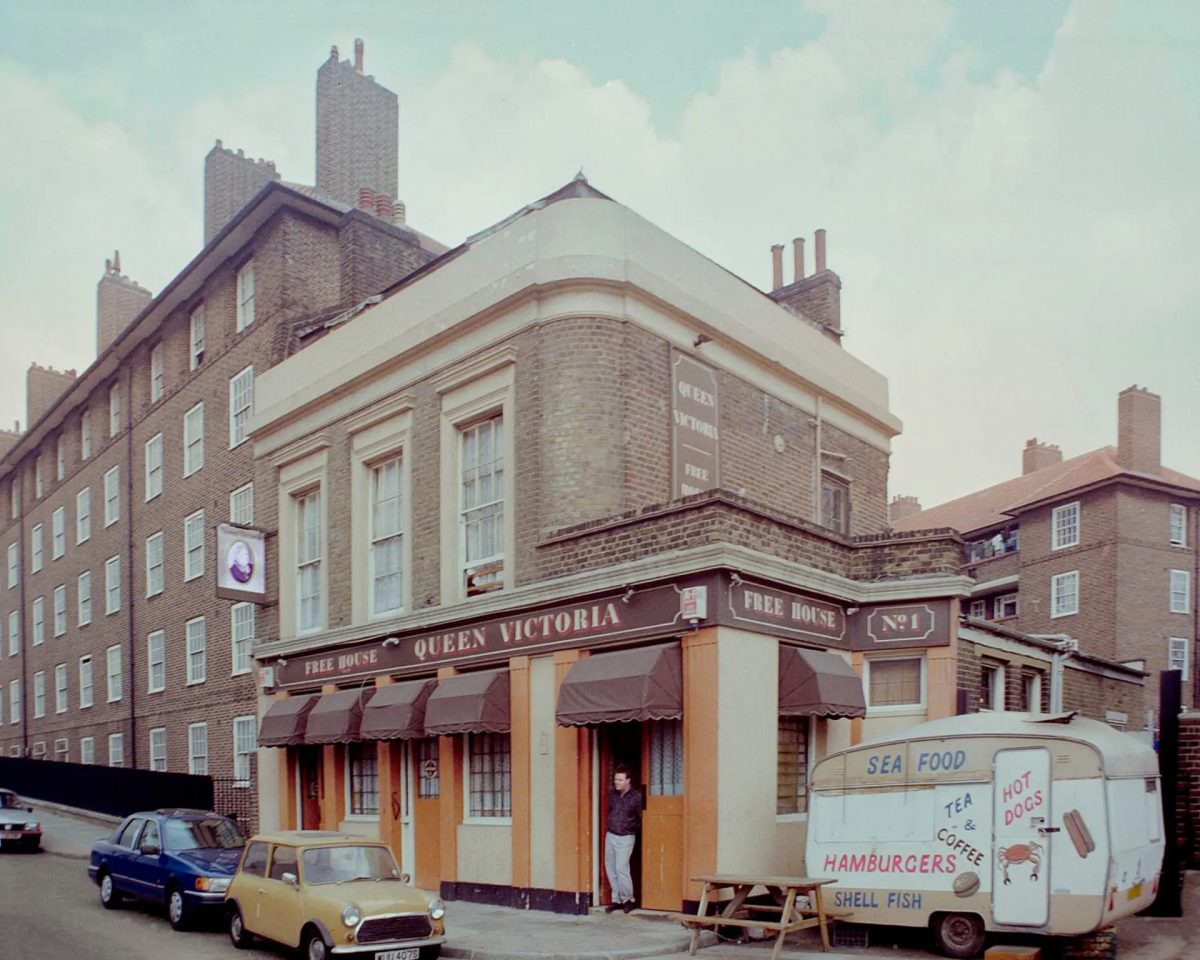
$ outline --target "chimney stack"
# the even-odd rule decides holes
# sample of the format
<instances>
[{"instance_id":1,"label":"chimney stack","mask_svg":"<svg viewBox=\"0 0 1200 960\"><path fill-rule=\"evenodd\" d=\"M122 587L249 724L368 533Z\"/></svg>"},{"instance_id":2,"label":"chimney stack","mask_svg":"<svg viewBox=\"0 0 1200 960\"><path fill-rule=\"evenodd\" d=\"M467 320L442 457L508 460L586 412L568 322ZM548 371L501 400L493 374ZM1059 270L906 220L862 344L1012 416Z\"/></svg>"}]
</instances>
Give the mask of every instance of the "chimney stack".
<instances>
[{"instance_id":1,"label":"chimney stack","mask_svg":"<svg viewBox=\"0 0 1200 960\"><path fill-rule=\"evenodd\" d=\"M35 362L30 365L27 372L27 424L32 425L38 422L51 408L76 379L76 373L74 369L59 371L51 367L43 367Z\"/></svg>"},{"instance_id":2,"label":"chimney stack","mask_svg":"<svg viewBox=\"0 0 1200 960\"><path fill-rule=\"evenodd\" d=\"M794 265L794 282L799 282L804 279L805 275L804 256L804 246L805 242L803 238L793 238Z\"/></svg>"},{"instance_id":3,"label":"chimney stack","mask_svg":"<svg viewBox=\"0 0 1200 960\"><path fill-rule=\"evenodd\" d=\"M1119 465L1126 470L1150 474L1159 474L1161 467L1161 397L1135 385L1121 391L1118 397L1118 442L1116 459Z\"/></svg>"},{"instance_id":4,"label":"chimney stack","mask_svg":"<svg viewBox=\"0 0 1200 960\"><path fill-rule=\"evenodd\" d=\"M356 38L355 43L355 60L354 69L359 74L363 73L364 65L363 61L364 57L364 46L362 38Z\"/></svg>"},{"instance_id":5,"label":"chimney stack","mask_svg":"<svg viewBox=\"0 0 1200 960\"><path fill-rule=\"evenodd\" d=\"M152 293L120 272L119 251L115 251L113 258L105 260L105 271L97 286L97 355L101 355L129 324L152 300Z\"/></svg>"},{"instance_id":6,"label":"chimney stack","mask_svg":"<svg viewBox=\"0 0 1200 960\"><path fill-rule=\"evenodd\" d=\"M772 291L778 291L783 285L783 274L782 259L783 245L779 244L775 244L771 246L772 262Z\"/></svg>"},{"instance_id":7,"label":"chimney stack","mask_svg":"<svg viewBox=\"0 0 1200 960\"><path fill-rule=\"evenodd\" d=\"M1026 475L1037 471L1049 466L1062 462L1062 454L1059 446L1040 442L1035 437L1028 439L1022 454L1022 475Z\"/></svg>"},{"instance_id":8,"label":"chimney stack","mask_svg":"<svg viewBox=\"0 0 1200 960\"><path fill-rule=\"evenodd\" d=\"M896 495L890 503L888 510L889 521L893 523L907 518L921 512L922 508L918 498L914 496L904 496Z\"/></svg>"},{"instance_id":9,"label":"chimney stack","mask_svg":"<svg viewBox=\"0 0 1200 960\"><path fill-rule=\"evenodd\" d=\"M815 271L818 275L826 270L826 231L822 228L815 230Z\"/></svg>"}]
</instances>

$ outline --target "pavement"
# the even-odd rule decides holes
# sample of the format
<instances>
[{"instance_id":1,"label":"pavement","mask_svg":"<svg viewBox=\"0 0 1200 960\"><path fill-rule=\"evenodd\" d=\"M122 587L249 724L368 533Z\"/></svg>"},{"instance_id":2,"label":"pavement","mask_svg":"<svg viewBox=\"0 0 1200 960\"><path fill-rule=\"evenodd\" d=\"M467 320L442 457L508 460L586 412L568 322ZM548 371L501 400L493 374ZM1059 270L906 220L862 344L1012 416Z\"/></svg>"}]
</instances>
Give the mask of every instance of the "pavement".
<instances>
[{"instance_id":1,"label":"pavement","mask_svg":"<svg viewBox=\"0 0 1200 960\"><path fill-rule=\"evenodd\" d=\"M677 960L687 956L688 935L684 929L653 910L609 915L597 910L586 916L571 916L538 911L523 911L453 900L447 904L449 937L442 956L467 960L632 960L649 957ZM1119 922L1117 960L1197 960L1200 956L1200 870L1186 874L1182 918L1135 916ZM816 930L801 931L788 937L780 960L864 960L886 956L900 960L929 960L936 955L928 949L923 931L876 927L868 929L869 947L838 947L823 954ZM110 833L119 819L32 800L43 827L43 849L47 854L83 861L88 860L93 839ZM757 941L744 944L718 943L713 935L706 932L700 960L765 960L774 941Z\"/></svg>"}]
</instances>

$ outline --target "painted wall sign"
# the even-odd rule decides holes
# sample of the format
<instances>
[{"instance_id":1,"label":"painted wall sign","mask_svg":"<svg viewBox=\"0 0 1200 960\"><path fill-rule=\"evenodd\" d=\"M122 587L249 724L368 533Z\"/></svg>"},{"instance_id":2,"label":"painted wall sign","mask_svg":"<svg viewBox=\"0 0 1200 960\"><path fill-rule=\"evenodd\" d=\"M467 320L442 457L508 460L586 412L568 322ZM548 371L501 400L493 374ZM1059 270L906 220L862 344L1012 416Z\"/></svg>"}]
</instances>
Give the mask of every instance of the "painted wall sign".
<instances>
[{"instance_id":1,"label":"painted wall sign","mask_svg":"<svg viewBox=\"0 0 1200 960\"><path fill-rule=\"evenodd\" d=\"M262 531L230 524L219 524L217 528L217 573L216 592L219 598L262 603L266 600L266 572L265 539Z\"/></svg>"},{"instance_id":2,"label":"painted wall sign","mask_svg":"<svg viewBox=\"0 0 1200 960\"><path fill-rule=\"evenodd\" d=\"M716 371L685 354L673 349L671 353L671 364L673 497L681 497L719 487L719 425L718 376Z\"/></svg>"},{"instance_id":3,"label":"painted wall sign","mask_svg":"<svg viewBox=\"0 0 1200 960\"><path fill-rule=\"evenodd\" d=\"M846 616L841 606L803 594L739 578L728 587L728 606L729 620L732 624L750 629L761 629L774 634L810 639L818 638L834 646L845 646Z\"/></svg>"},{"instance_id":4,"label":"painted wall sign","mask_svg":"<svg viewBox=\"0 0 1200 960\"><path fill-rule=\"evenodd\" d=\"M852 648L858 650L874 649L883 646L937 646L949 644L951 636L951 602L947 599L936 599L918 603L865 606L851 618L851 631Z\"/></svg>"}]
</instances>

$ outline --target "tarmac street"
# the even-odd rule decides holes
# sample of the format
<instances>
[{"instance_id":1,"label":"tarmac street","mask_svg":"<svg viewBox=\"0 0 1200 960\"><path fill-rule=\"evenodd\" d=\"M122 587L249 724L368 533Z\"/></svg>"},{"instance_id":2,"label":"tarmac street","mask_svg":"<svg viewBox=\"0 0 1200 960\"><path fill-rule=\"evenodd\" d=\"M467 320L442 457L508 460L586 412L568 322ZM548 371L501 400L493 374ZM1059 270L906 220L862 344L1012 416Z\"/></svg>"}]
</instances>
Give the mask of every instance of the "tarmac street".
<instances>
[{"instance_id":1,"label":"tarmac street","mask_svg":"<svg viewBox=\"0 0 1200 960\"><path fill-rule=\"evenodd\" d=\"M89 960L155 960L168 956L188 960L281 958L291 954L264 943L249 951L235 951L218 921L209 928L179 934L171 930L160 907L132 905L110 912L100 906L96 887L87 879L86 864L93 839L112 830L114 818L89 818L34 802L44 831L43 854L0 853L0 957L4 960L83 957ZM641 957L686 958L687 934L682 928L650 912L576 917L453 901L448 903L448 941L442 955L473 960L633 960ZM1195 960L1200 957L1200 872L1191 872L1184 892L1184 918L1133 917L1118 926L1118 960ZM816 931L803 931L790 937L781 956L790 960L859 960L888 957L894 960L927 960L937 955L927 951L921 931L871 930L871 947L837 949L822 955ZM771 948L770 940L744 944L714 943L709 934L699 960L762 960Z\"/></svg>"}]
</instances>

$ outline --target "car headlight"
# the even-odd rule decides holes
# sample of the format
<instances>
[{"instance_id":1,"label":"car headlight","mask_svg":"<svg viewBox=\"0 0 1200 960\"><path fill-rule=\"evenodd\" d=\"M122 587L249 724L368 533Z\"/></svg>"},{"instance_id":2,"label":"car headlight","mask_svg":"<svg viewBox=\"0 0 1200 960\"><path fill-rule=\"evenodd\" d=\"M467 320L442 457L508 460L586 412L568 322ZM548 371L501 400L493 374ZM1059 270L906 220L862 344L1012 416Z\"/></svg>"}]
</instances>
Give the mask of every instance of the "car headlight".
<instances>
[{"instance_id":1,"label":"car headlight","mask_svg":"<svg viewBox=\"0 0 1200 960\"><path fill-rule=\"evenodd\" d=\"M355 927L360 923L362 918L360 909L355 904L349 904L342 909L341 916L342 921L346 926L351 928Z\"/></svg>"},{"instance_id":2,"label":"car headlight","mask_svg":"<svg viewBox=\"0 0 1200 960\"><path fill-rule=\"evenodd\" d=\"M230 878L197 877L195 880L195 887L197 890L217 893L223 893L227 891L230 884Z\"/></svg>"},{"instance_id":3,"label":"car headlight","mask_svg":"<svg viewBox=\"0 0 1200 960\"><path fill-rule=\"evenodd\" d=\"M435 898L429 902L428 910L430 917L434 920L439 920L443 918L445 914L445 906L443 901L439 898Z\"/></svg>"},{"instance_id":4,"label":"car headlight","mask_svg":"<svg viewBox=\"0 0 1200 960\"><path fill-rule=\"evenodd\" d=\"M25 824L25 829L30 830L35 830L40 828L39 821L30 821Z\"/></svg>"}]
</instances>

